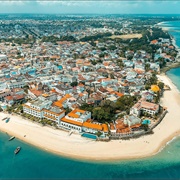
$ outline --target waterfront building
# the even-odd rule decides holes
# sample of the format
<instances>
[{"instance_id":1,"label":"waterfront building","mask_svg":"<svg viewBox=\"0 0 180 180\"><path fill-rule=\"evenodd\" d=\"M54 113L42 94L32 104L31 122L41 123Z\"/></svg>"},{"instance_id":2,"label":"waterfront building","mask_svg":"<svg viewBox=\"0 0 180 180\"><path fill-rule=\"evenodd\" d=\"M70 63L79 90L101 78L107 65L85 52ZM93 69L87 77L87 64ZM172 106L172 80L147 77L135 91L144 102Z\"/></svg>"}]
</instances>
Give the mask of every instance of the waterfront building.
<instances>
[{"instance_id":1,"label":"waterfront building","mask_svg":"<svg viewBox=\"0 0 180 180\"><path fill-rule=\"evenodd\" d=\"M141 119L136 116L132 115L127 115L125 116L124 117L124 121L123 121L125 125L128 125L130 127L134 125L139 124L141 123Z\"/></svg>"},{"instance_id":2,"label":"waterfront building","mask_svg":"<svg viewBox=\"0 0 180 180\"><path fill-rule=\"evenodd\" d=\"M78 109L75 109L72 111L63 118L62 118L60 123L59 126L66 129L70 130L73 129L79 132L83 131L82 130L82 127L83 123L89 119L91 119L91 112L86 111Z\"/></svg>"},{"instance_id":3,"label":"waterfront building","mask_svg":"<svg viewBox=\"0 0 180 180\"><path fill-rule=\"evenodd\" d=\"M61 118L65 116L65 110L61 109L57 107L52 106L48 109L43 109L43 118L49 119L49 120L57 122L57 124L61 124L60 123Z\"/></svg>"},{"instance_id":4,"label":"waterfront building","mask_svg":"<svg viewBox=\"0 0 180 180\"><path fill-rule=\"evenodd\" d=\"M138 116L140 116L142 112L145 112L151 115L154 115L158 113L159 111L159 105L157 104L148 102L143 99L139 100L130 110L130 114Z\"/></svg>"},{"instance_id":5,"label":"waterfront building","mask_svg":"<svg viewBox=\"0 0 180 180\"><path fill-rule=\"evenodd\" d=\"M52 101L46 100L39 98L39 99L31 101L28 102L23 105L23 109L24 113L30 114L31 115L42 119L43 117L44 119L44 113L43 109L49 109L52 103Z\"/></svg>"}]
</instances>

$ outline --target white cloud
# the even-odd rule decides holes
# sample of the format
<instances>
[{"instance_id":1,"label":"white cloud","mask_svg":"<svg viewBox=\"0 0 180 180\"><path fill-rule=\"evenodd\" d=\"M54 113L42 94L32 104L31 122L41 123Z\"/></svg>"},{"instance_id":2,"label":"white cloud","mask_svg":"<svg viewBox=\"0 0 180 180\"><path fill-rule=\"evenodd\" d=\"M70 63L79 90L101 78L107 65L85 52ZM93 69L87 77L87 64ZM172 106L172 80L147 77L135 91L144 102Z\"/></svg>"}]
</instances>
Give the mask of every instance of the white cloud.
<instances>
[{"instance_id":1,"label":"white cloud","mask_svg":"<svg viewBox=\"0 0 180 180\"><path fill-rule=\"evenodd\" d=\"M45 5L44 6L48 5L52 6L56 5L59 6L57 5L64 6L68 6L66 7L71 6L88 6L90 3L90 1L56 1L58 0L45 1L37 0L36 2L41 5Z\"/></svg>"},{"instance_id":2,"label":"white cloud","mask_svg":"<svg viewBox=\"0 0 180 180\"><path fill-rule=\"evenodd\" d=\"M3 5L11 6L18 5L25 5L23 4L27 3L27 1L17 0L15 1L9 0L7 1L2 1L0 2L2 6Z\"/></svg>"}]
</instances>

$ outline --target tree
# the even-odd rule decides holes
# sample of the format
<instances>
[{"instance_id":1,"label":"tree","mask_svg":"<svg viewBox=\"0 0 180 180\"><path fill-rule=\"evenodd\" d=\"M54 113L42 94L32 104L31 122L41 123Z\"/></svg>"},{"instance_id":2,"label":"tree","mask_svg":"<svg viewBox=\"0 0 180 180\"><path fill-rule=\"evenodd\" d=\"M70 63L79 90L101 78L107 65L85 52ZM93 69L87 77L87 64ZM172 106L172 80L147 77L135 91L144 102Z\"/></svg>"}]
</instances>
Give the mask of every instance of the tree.
<instances>
[{"instance_id":1,"label":"tree","mask_svg":"<svg viewBox=\"0 0 180 180\"><path fill-rule=\"evenodd\" d=\"M102 132L99 131L95 134L99 137L102 135Z\"/></svg>"},{"instance_id":2,"label":"tree","mask_svg":"<svg viewBox=\"0 0 180 180\"><path fill-rule=\"evenodd\" d=\"M93 109L93 106L90 104L85 103L81 105L80 108L80 109L88 111L92 113Z\"/></svg>"},{"instance_id":3,"label":"tree","mask_svg":"<svg viewBox=\"0 0 180 180\"><path fill-rule=\"evenodd\" d=\"M143 131L148 131L149 129L149 125L147 124L142 124L141 127L145 130Z\"/></svg>"},{"instance_id":4,"label":"tree","mask_svg":"<svg viewBox=\"0 0 180 180\"><path fill-rule=\"evenodd\" d=\"M161 90L165 89L164 88L164 83L163 82L159 82L158 85Z\"/></svg>"},{"instance_id":5,"label":"tree","mask_svg":"<svg viewBox=\"0 0 180 180\"><path fill-rule=\"evenodd\" d=\"M26 84L23 88L25 93L27 94L28 92L29 86L27 85Z\"/></svg>"},{"instance_id":6,"label":"tree","mask_svg":"<svg viewBox=\"0 0 180 180\"><path fill-rule=\"evenodd\" d=\"M3 110L1 106L0 107L0 112L4 111Z\"/></svg>"},{"instance_id":7,"label":"tree","mask_svg":"<svg viewBox=\"0 0 180 180\"><path fill-rule=\"evenodd\" d=\"M7 109L8 113L11 113L13 109L11 106L7 106Z\"/></svg>"},{"instance_id":8,"label":"tree","mask_svg":"<svg viewBox=\"0 0 180 180\"><path fill-rule=\"evenodd\" d=\"M147 63L146 62L145 67L146 72L148 72L150 69L150 65L151 64Z\"/></svg>"},{"instance_id":9,"label":"tree","mask_svg":"<svg viewBox=\"0 0 180 180\"><path fill-rule=\"evenodd\" d=\"M76 80L74 83L73 81L70 85L73 87L74 87L78 85L78 82Z\"/></svg>"},{"instance_id":10,"label":"tree","mask_svg":"<svg viewBox=\"0 0 180 180\"><path fill-rule=\"evenodd\" d=\"M155 103L158 103L160 99L160 92L157 92L155 98Z\"/></svg>"},{"instance_id":11,"label":"tree","mask_svg":"<svg viewBox=\"0 0 180 180\"><path fill-rule=\"evenodd\" d=\"M92 113L93 118L98 120L98 121L102 123L102 122L109 121L110 120L112 116L111 113L110 113L106 111L104 111L106 110L100 107L95 108L93 110L93 115Z\"/></svg>"},{"instance_id":12,"label":"tree","mask_svg":"<svg viewBox=\"0 0 180 180\"><path fill-rule=\"evenodd\" d=\"M146 84L145 87L146 90L149 90L150 89L150 85Z\"/></svg>"},{"instance_id":13,"label":"tree","mask_svg":"<svg viewBox=\"0 0 180 180\"><path fill-rule=\"evenodd\" d=\"M114 75L111 73L110 76L111 79L115 79Z\"/></svg>"},{"instance_id":14,"label":"tree","mask_svg":"<svg viewBox=\"0 0 180 180\"><path fill-rule=\"evenodd\" d=\"M65 113L66 115L72 111L68 106L66 109L65 107Z\"/></svg>"},{"instance_id":15,"label":"tree","mask_svg":"<svg viewBox=\"0 0 180 180\"><path fill-rule=\"evenodd\" d=\"M120 97L115 104L116 104L116 106L117 110L124 111L129 111L130 109L137 101L138 100L137 97L133 96L125 95L121 97Z\"/></svg>"},{"instance_id":16,"label":"tree","mask_svg":"<svg viewBox=\"0 0 180 180\"><path fill-rule=\"evenodd\" d=\"M104 58L105 55L102 53L100 55L99 53L99 58Z\"/></svg>"}]
</instances>

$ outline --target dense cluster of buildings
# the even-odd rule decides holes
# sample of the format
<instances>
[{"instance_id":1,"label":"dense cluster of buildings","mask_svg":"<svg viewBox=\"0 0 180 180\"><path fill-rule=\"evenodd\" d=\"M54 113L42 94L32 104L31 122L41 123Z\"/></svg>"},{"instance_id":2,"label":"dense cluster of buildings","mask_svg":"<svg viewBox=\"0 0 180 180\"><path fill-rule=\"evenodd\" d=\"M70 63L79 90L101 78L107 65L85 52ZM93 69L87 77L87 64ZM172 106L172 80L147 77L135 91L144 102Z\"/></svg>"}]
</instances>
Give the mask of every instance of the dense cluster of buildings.
<instances>
[{"instance_id":1,"label":"dense cluster of buildings","mask_svg":"<svg viewBox=\"0 0 180 180\"><path fill-rule=\"evenodd\" d=\"M0 99L2 108L23 102L23 112L40 119L47 119L56 123L59 128L76 131L81 133L86 132L95 134L101 132L104 137L110 132L122 133L135 129L141 125L140 115L145 112L153 116L159 112L159 105L154 102L154 97L156 96L156 92L161 90L152 88L145 91L145 82L151 78L153 71L160 72L160 64L156 59L162 57L170 61L174 61L173 57L166 55L175 47L171 45L170 39L160 39L151 41L150 44L158 44L160 47L156 53L153 62L149 62L152 58L150 54L143 50L135 51L127 50L123 59L120 55L122 51L120 44L110 40L103 42L96 41L94 46L87 42L81 42L61 41L54 44L50 42L41 42L37 40L34 44L23 44L19 45L15 43L0 43ZM85 103L94 105L98 105L104 100L108 100L115 102L124 95L137 96L141 98L135 105L131 107L129 115L125 115L122 120L117 119L114 123L107 124L103 124L93 119L90 112L79 109L80 106ZM22 27L19 25L15 27L17 33L21 33ZM129 23L125 22L122 28L127 29ZM36 20L35 26L41 27L40 22ZM86 27L85 36L89 35ZM66 109L70 109L69 113L65 113ZM94 28L97 30L103 31L103 29ZM38 34L36 29L32 32ZM79 32L83 33L80 27ZM111 49L112 45L116 49ZM115 31L111 29L112 34ZM147 63L149 65L147 70ZM62 32L66 32L64 29Z\"/></svg>"}]
</instances>

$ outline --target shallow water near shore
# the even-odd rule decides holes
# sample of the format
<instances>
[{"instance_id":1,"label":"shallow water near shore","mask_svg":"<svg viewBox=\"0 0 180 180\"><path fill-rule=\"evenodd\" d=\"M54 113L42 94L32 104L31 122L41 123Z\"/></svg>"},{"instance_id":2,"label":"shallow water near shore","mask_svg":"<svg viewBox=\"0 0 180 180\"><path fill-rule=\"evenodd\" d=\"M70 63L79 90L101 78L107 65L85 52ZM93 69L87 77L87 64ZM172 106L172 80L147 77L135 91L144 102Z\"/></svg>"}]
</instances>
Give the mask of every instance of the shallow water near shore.
<instances>
[{"instance_id":1,"label":"shallow water near shore","mask_svg":"<svg viewBox=\"0 0 180 180\"><path fill-rule=\"evenodd\" d=\"M180 21L166 21L168 22L164 22L159 25L161 27L166 27L164 28L168 29L168 33L174 37L176 42L176 44L179 48L180 46Z\"/></svg>"},{"instance_id":2,"label":"shallow water near shore","mask_svg":"<svg viewBox=\"0 0 180 180\"><path fill-rule=\"evenodd\" d=\"M172 143L167 143L166 147L159 153L151 157L145 158L138 160L127 160L112 162L96 162L80 161L66 158L49 153L36 148L29 145L16 139L8 142L9 136L4 133L0 133L0 158L1 162L0 175L0 179L5 178L66 178L71 179L86 178L103 178L101 179L128 178L180 178L180 150L179 152L180 144L180 139L179 137L171 142ZM22 148L18 155L14 155L14 150L17 146L21 146Z\"/></svg>"},{"instance_id":3,"label":"shallow water near shore","mask_svg":"<svg viewBox=\"0 0 180 180\"><path fill-rule=\"evenodd\" d=\"M174 68L169 70L169 71L166 72L166 75L169 77L179 90L180 90L180 67L176 68Z\"/></svg>"}]
</instances>

